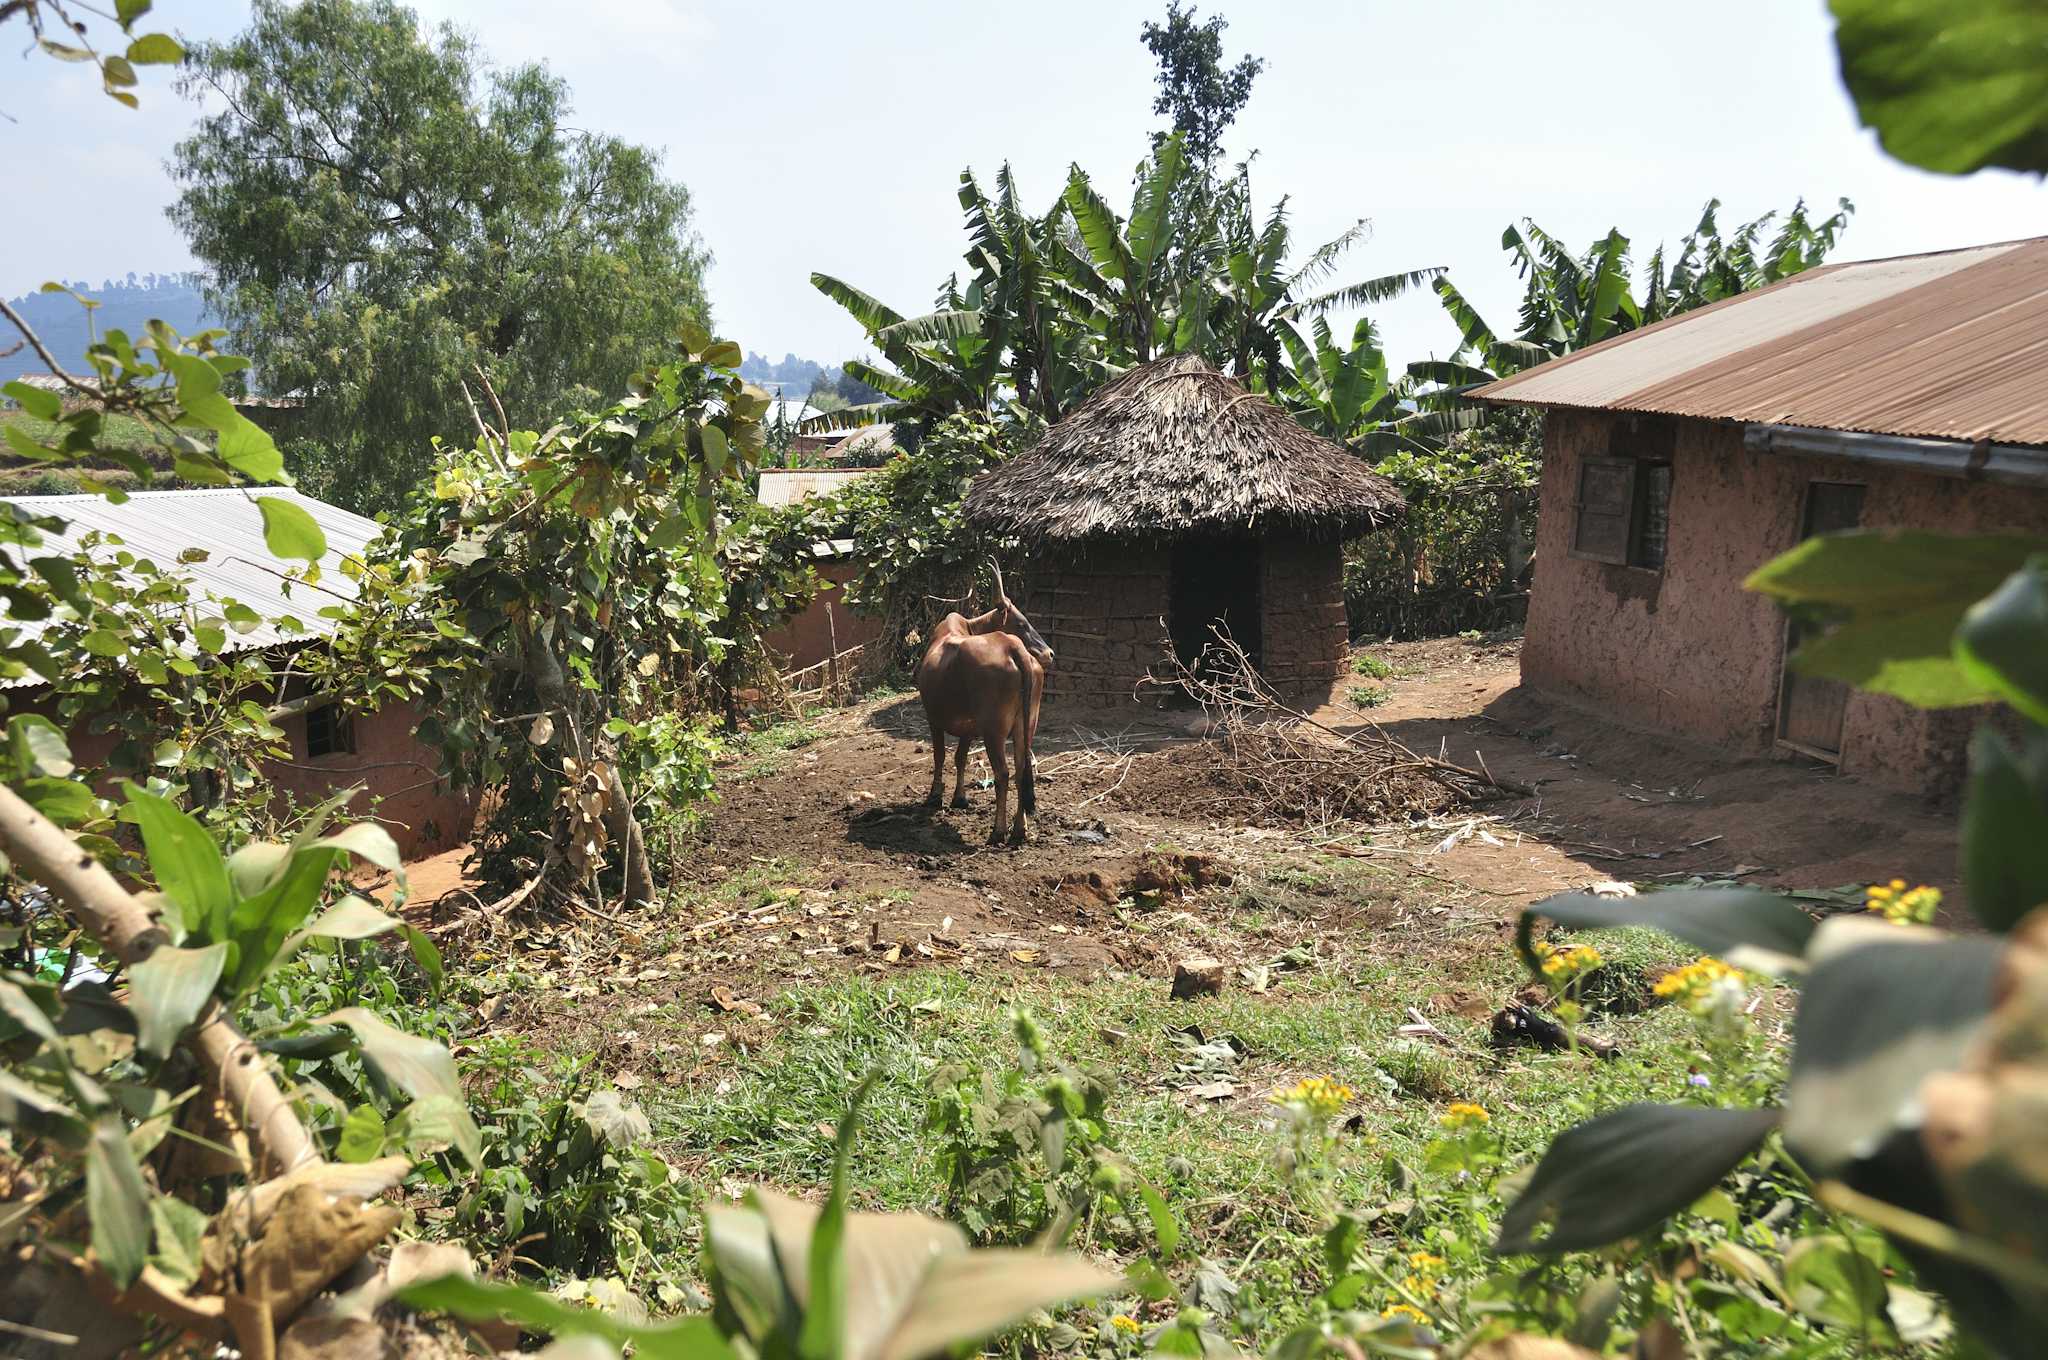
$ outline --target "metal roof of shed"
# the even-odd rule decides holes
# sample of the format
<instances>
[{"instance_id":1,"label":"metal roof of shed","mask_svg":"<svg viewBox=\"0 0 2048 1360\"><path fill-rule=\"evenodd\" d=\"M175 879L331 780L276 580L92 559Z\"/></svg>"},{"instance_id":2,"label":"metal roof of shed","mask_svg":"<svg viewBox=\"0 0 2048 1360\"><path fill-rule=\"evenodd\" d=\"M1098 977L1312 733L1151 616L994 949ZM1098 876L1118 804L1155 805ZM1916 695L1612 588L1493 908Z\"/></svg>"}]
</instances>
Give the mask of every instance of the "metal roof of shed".
<instances>
[{"instance_id":1,"label":"metal roof of shed","mask_svg":"<svg viewBox=\"0 0 2048 1360\"><path fill-rule=\"evenodd\" d=\"M383 528L377 522L290 489L264 488L132 492L120 505L95 494L0 497L29 513L52 515L68 522L62 534L44 533L45 546L31 555L81 551L84 536L94 529L122 540L92 549L102 559L121 549L190 578L196 600L231 599L250 606L264 621L247 633L228 632L228 649L243 650L297 642L333 633L336 622L318 615L322 607L355 600L358 588L339 568L344 556L358 557ZM286 580L286 572L302 563L281 561L268 551L256 498L286 497L312 515L328 539L317 584ZM204 561L180 564L178 555L189 548L206 552ZM303 632L280 629L275 621L287 615L305 624Z\"/></svg>"},{"instance_id":2,"label":"metal roof of shed","mask_svg":"<svg viewBox=\"0 0 2048 1360\"><path fill-rule=\"evenodd\" d=\"M1473 396L1506 403L1630 411L1957 440L2048 445L2048 237L1922 255L1820 266L1787 280L1633 331L1482 387Z\"/></svg>"}]
</instances>

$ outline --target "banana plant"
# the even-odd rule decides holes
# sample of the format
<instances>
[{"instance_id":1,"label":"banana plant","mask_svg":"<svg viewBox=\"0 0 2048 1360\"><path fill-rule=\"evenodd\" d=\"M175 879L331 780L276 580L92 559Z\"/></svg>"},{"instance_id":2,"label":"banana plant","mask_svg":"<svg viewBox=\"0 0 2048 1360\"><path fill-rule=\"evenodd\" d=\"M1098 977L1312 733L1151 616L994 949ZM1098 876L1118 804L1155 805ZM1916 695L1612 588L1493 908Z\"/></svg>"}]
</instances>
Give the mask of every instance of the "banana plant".
<instances>
[{"instance_id":1,"label":"banana plant","mask_svg":"<svg viewBox=\"0 0 2048 1360\"><path fill-rule=\"evenodd\" d=\"M975 280L964 292L949 278L932 311L908 318L870 295L830 275L812 273L812 284L852 315L891 368L854 359L842 366L847 373L885 394L882 401L850 406L804 421L805 431L841 430L890 421L913 421L924 425L960 410L988 412L994 401L1006 343L1001 312L987 305L985 287Z\"/></svg>"},{"instance_id":2,"label":"banana plant","mask_svg":"<svg viewBox=\"0 0 2048 1360\"><path fill-rule=\"evenodd\" d=\"M1368 430L1400 417L1402 393L1390 382L1386 360L1373 325L1367 317L1357 320L1348 348L1336 345L1327 318L1317 315L1310 324L1310 339L1306 342L1292 323L1278 320L1273 329L1287 355L1287 365L1266 370L1278 382L1273 395L1304 425L1338 441L1350 441Z\"/></svg>"},{"instance_id":3,"label":"banana plant","mask_svg":"<svg viewBox=\"0 0 2048 1360\"><path fill-rule=\"evenodd\" d=\"M1077 321L1097 314L1096 303L1076 288L1055 264L1067 225L1064 195L1040 216L1023 209L1010 166L1006 162L995 176L995 196L985 194L971 168L962 170L958 195L971 239L966 259L987 302L983 314L1002 319L1009 383L1018 402L1053 423L1090 389L1114 373L1102 366L1093 328Z\"/></svg>"},{"instance_id":4,"label":"banana plant","mask_svg":"<svg viewBox=\"0 0 2048 1360\"><path fill-rule=\"evenodd\" d=\"M1093 307L1086 319L1099 327L1111 361L1121 365L1145 362L1168 349L1177 319L1176 290L1169 285L1175 260L1172 204L1188 170L1182 139L1177 135L1164 140L1140 166L1129 218L1118 217L1078 164L1071 166L1065 197L1082 249L1065 242L1056 262L1069 283L1086 295Z\"/></svg>"}]
</instances>

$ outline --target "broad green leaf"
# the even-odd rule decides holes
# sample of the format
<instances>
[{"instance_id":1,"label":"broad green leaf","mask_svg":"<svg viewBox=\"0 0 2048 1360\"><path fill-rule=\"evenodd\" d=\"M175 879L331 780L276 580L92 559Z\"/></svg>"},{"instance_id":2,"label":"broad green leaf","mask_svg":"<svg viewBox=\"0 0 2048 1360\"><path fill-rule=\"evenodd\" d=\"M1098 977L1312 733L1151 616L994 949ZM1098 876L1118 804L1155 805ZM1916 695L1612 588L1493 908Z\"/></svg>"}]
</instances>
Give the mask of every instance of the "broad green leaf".
<instances>
[{"instance_id":1,"label":"broad green leaf","mask_svg":"<svg viewBox=\"0 0 2048 1360\"><path fill-rule=\"evenodd\" d=\"M1979 727L1970 746L1970 774L1960 826L1962 876L1971 912L1991 931L2004 933L2034 908L2048 903L2048 732L2038 728L2028 731L2022 750L2016 753L1991 727Z\"/></svg>"},{"instance_id":2,"label":"broad green leaf","mask_svg":"<svg viewBox=\"0 0 2048 1360\"><path fill-rule=\"evenodd\" d=\"M2002 942L1987 936L1947 937L1936 932L1892 926L1866 916L1835 918L1822 926L1813 943L1814 964L1804 981L1795 1026L1797 1037L1784 1096L1786 1142L1811 1175L1834 1178L1853 1162L1875 1153L1894 1133L1919 1123L1918 1090L1927 1075L1955 1067L1969 1050L1987 1014Z\"/></svg>"},{"instance_id":3,"label":"broad green leaf","mask_svg":"<svg viewBox=\"0 0 2048 1360\"><path fill-rule=\"evenodd\" d=\"M289 847L273 842L250 842L237 849L228 859L229 876L238 897L246 899L257 895L276 880L291 855Z\"/></svg>"},{"instance_id":4,"label":"broad green leaf","mask_svg":"<svg viewBox=\"0 0 2048 1360\"><path fill-rule=\"evenodd\" d=\"M843 1240L845 1302L840 1360L917 1360L980 1339L1034 1311L1086 1296L1120 1290L1121 1278L1076 1257L1021 1250L970 1251L961 1232L952 1225L913 1214L849 1214ZM814 1311L808 1271L797 1273L791 1265L816 1253L806 1250L822 1216L819 1207L757 1188L749 1198L768 1222L777 1260L795 1298L805 1306L806 1327ZM718 1215L743 1214L746 1210L725 1210Z\"/></svg>"},{"instance_id":5,"label":"broad green leaf","mask_svg":"<svg viewBox=\"0 0 2048 1360\"><path fill-rule=\"evenodd\" d=\"M1517 946L1533 975L1543 975L1533 947L1534 924L1544 918L1571 930L1645 925L1669 933L1741 969L1780 975L1795 974L1805 969L1805 949L1815 930L1814 920L1787 898L1751 889L1673 889L1624 898L1606 898L1587 893L1568 893L1553 897L1524 910L1518 926Z\"/></svg>"},{"instance_id":6,"label":"broad green leaf","mask_svg":"<svg viewBox=\"0 0 2048 1360\"><path fill-rule=\"evenodd\" d=\"M325 533L309 512L293 501L278 495L266 495L256 499L263 519L266 545L274 556L317 562L328 551Z\"/></svg>"},{"instance_id":7,"label":"broad green leaf","mask_svg":"<svg viewBox=\"0 0 2048 1360\"><path fill-rule=\"evenodd\" d=\"M1994 593L1971 607L1954 637L1955 653L1960 666L1973 681L1994 693L2037 723L2048 724L2048 556L2036 556L2006 580Z\"/></svg>"},{"instance_id":8,"label":"broad green leaf","mask_svg":"<svg viewBox=\"0 0 2048 1360\"><path fill-rule=\"evenodd\" d=\"M713 367L728 368L737 368L743 360L743 351L737 343L729 340L721 340L711 344L702 353L701 358L704 363Z\"/></svg>"},{"instance_id":9,"label":"broad green leaf","mask_svg":"<svg viewBox=\"0 0 2048 1360\"><path fill-rule=\"evenodd\" d=\"M20 782L14 789L42 815L64 827L76 827L92 819L98 812L98 800L90 787L79 780L47 777L35 777Z\"/></svg>"},{"instance_id":10,"label":"broad green leaf","mask_svg":"<svg viewBox=\"0 0 2048 1360\"><path fill-rule=\"evenodd\" d=\"M351 1163L367 1162L383 1156L386 1145L386 1129L384 1119L374 1106L366 1104L351 1108L343 1122L335 1154L338 1160Z\"/></svg>"},{"instance_id":11,"label":"broad green leaf","mask_svg":"<svg viewBox=\"0 0 2048 1360\"><path fill-rule=\"evenodd\" d=\"M387 914L366 898L352 893L320 914L300 934L301 938L323 938L357 940L369 938L400 929L401 922Z\"/></svg>"},{"instance_id":12,"label":"broad green leaf","mask_svg":"<svg viewBox=\"0 0 2048 1360\"><path fill-rule=\"evenodd\" d=\"M464 1098L453 1058L445 1047L431 1039L409 1035L399 1031L368 1010L352 1007L331 1013L315 1023L344 1025L354 1033L363 1055L385 1079L417 1100L440 1096L460 1105ZM480 1136L464 1106L454 1143L472 1168L480 1163Z\"/></svg>"},{"instance_id":13,"label":"broad green leaf","mask_svg":"<svg viewBox=\"0 0 2048 1360\"><path fill-rule=\"evenodd\" d=\"M197 1281L203 1269L202 1242L210 1221L205 1212L171 1195L157 1195L151 1198L149 1205L154 1234L154 1247L149 1262L176 1285L188 1287Z\"/></svg>"},{"instance_id":14,"label":"broad green leaf","mask_svg":"<svg viewBox=\"0 0 2048 1360\"><path fill-rule=\"evenodd\" d=\"M428 978L430 989L438 996L445 977L445 968L440 951L428 935L414 927L401 923L400 932L407 942L409 950L416 964Z\"/></svg>"},{"instance_id":15,"label":"broad green leaf","mask_svg":"<svg viewBox=\"0 0 2048 1360\"><path fill-rule=\"evenodd\" d=\"M225 861L213 839L198 822L168 800L127 781L127 817L139 826L152 873L166 899L178 910L188 935L198 934L211 941L226 941L233 898Z\"/></svg>"},{"instance_id":16,"label":"broad green leaf","mask_svg":"<svg viewBox=\"0 0 2048 1360\"><path fill-rule=\"evenodd\" d=\"M62 398L56 393L18 381L10 381L0 387L0 391L13 398L26 413L39 420L53 422L58 420L62 412Z\"/></svg>"},{"instance_id":17,"label":"broad green leaf","mask_svg":"<svg viewBox=\"0 0 2048 1360\"><path fill-rule=\"evenodd\" d=\"M178 42L168 35L160 33L142 35L129 45L126 53L127 61L138 65L149 64L175 64L184 58L184 50Z\"/></svg>"},{"instance_id":18,"label":"broad green leaf","mask_svg":"<svg viewBox=\"0 0 2048 1360\"><path fill-rule=\"evenodd\" d=\"M178 948L162 945L130 970L129 1007L136 1017L138 1048L159 1058L167 1056L212 997L226 962L228 943L223 941L201 948Z\"/></svg>"},{"instance_id":19,"label":"broad green leaf","mask_svg":"<svg viewBox=\"0 0 2048 1360\"><path fill-rule=\"evenodd\" d=\"M0 1068L0 1125L22 1130L35 1137L46 1139L75 1152L85 1147L91 1135L91 1126L79 1112L46 1090L23 1079L12 1072Z\"/></svg>"},{"instance_id":20,"label":"broad green leaf","mask_svg":"<svg viewBox=\"0 0 2048 1360\"><path fill-rule=\"evenodd\" d=\"M125 1289L134 1283L146 1265L151 1240L150 1193L144 1182L120 1114L109 1110L95 1121L86 1153L87 1202L91 1223L90 1237L94 1258L117 1288Z\"/></svg>"},{"instance_id":21,"label":"broad green leaf","mask_svg":"<svg viewBox=\"0 0 2048 1360\"><path fill-rule=\"evenodd\" d=\"M80 637L79 645L90 654L106 658L120 657L127 649L127 643L119 634L107 629L92 629Z\"/></svg>"},{"instance_id":22,"label":"broad green leaf","mask_svg":"<svg viewBox=\"0 0 2048 1360\"><path fill-rule=\"evenodd\" d=\"M462 1102L438 1095L411 1102L388 1123L387 1144L415 1158L427 1156L448 1148L461 1148L473 1128L468 1109Z\"/></svg>"},{"instance_id":23,"label":"broad green leaf","mask_svg":"<svg viewBox=\"0 0 2048 1360\"><path fill-rule=\"evenodd\" d=\"M627 1101L615 1090L607 1088L595 1092L583 1105L582 1116L595 1134L615 1148L627 1149L651 1136L651 1123L638 1105Z\"/></svg>"},{"instance_id":24,"label":"broad green leaf","mask_svg":"<svg viewBox=\"0 0 2048 1360\"><path fill-rule=\"evenodd\" d=\"M1941 0L1941 4L1907 0L1830 0L1841 74L1864 124L1875 129L1885 150L1908 165L1958 175L1989 166L2039 173L2048 169L2048 65L2040 57L2048 48L2048 11L2036 0Z\"/></svg>"},{"instance_id":25,"label":"broad green leaf","mask_svg":"<svg viewBox=\"0 0 2048 1360\"><path fill-rule=\"evenodd\" d=\"M346 852L388 871L403 875L402 861L395 843L389 832L379 822L364 820L352 824L313 843L318 847L327 847Z\"/></svg>"},{"instance_id":26,"label":"broad green leaf","mask_svg":"<svg viewBox=\"0 0 2048 1360\"><path fill-rule=\"evenodd\" d=\"M1803 646L1793 660L1795 668L1891 695L1922 707L1952 707L1984 702L1993 693L1966 675L1955 661L1953 637L1967 609L1993 592L2033 554L2048 548L2042 539L2002 535L1947 535L1907 530L1871 530L1812 538L1753 572L1744 585L1789 606L1816 608L1841 617L1832 629Z\"/></svg>"},{"instance_id":27,"label":"broad green leaf","mask_svg":"<svg viewBox=\"0 0 2048 1360\"><path fill-rule=\"evenodd\" d=\"M75 769L64 731L42 714L22 713L8 718L7 733L10 753L17 778L25 778L38 774L59 778L69 777Z\"/></svg>"},{"instance_id":28,"label":"broad green leaf","mask_svg":"<svg viewBox=\"0 0 2048 1360\"><path fill-rule=\"evenodd\" d=\"M1504 1214L1495 1252L1554 1254L1600 1247L1647 1231L1700 1198L1760 1146L1779 1121L1777 1110L1631 1104L1570 1129L1553 1140L1518 1199ZM1547 1235L1536 1235L1545 1224L1553 1225Z\"/></svg>"},{"instance_id":29,"label":"broad green leaf","mask_svg":"<svg viewBox=\"0 0 2048 1360\"><path fill-rule=\"evenodd\" d=\"M1811 1319L1859 1336L1875 1346L1889 1348L1899 1342L1888 1314L1885 1278L1878 1265L1840 1236L1833 1234L1797 1240L1785 1251L1783 1285L1794 1306Z\"/></svg>"},{"instance_id":30,"label":"broad green leaf","mask_svg":"<svg viewBox=\"0 0 2048 1360\"><path fill-rule=\"evenodd\" d=\"M463 1275L450 1275L407 1286L394 1294L399 1301L421 1312L450 1314L471 1321L509 1320L526 1329L559 1337L598 1336L616 1345L631 1341L637 1353L653 1360L739 1360L708 1317L696 1317L656 1326L630 1324L604 1312L564 1302L539 1289L517 1285L484 1283Z\"/></svg>"}]
</instances>

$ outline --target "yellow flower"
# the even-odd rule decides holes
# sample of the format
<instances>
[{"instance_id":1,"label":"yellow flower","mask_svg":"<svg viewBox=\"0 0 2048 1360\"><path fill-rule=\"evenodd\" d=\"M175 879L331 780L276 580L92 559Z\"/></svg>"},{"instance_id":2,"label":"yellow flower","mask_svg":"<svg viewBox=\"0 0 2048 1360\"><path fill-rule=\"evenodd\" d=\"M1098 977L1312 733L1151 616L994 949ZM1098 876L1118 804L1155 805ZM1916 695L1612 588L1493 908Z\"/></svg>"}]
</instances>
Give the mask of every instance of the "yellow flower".
<instances>
[{"instance_id":1,"label":"yellow flower","mask_svg":"<svg viewBox=\"0 0 2048 1360\"><path fill-rule=\"evenodd\" d=\"M1417 1308L1405 1303L1397 1303L1382 1310L1382 1319L1405 1319L1419 1325L1427 1325L1430 1319Z\"/></svg>"},{"instance_id":2,"label":"yellow flower","mask_svg":"<svg viewBox=\"0 0 2048 1360\"><path fill-rule=\"evenodd\" d=\"M1479 1127L1490 1122L1490 1115L1481 1105L1468 1102L1453 1102L1439 1119L1439 1123L1447 1129L1462 1130Z\"/></svg>"},{"instance_id":3,"label":"yellow flower","mask_svg":"<svg viewBox=\"0 0 2048 1360\"><path fill-rule=\"evenodd\" d=\"M1904 880L1896 879L1885 885L1873 885L1867 889L1867 910L1880 913L1893 924L1927 924L1932 921L1940 906L1942 899L1941 891L1926 884L1908 888Z\"/></svg>"},{"instance_id":4,"label":"yellow flower","mask_svg":"<svg viewBox=\"0 0 2048 1360\"><path fill-rule=\"evenodd\" d=\"M1299 1107L1312 1116L1328 1119L1354 1098L1355 1092L1348 1086L1323 1077L1309 1077L1301 1080L1286 1090L1274 1092L1269 1098L1273 1103Z\"/></svg>"},{"instance_id":5,"label":"yellow flower","mask_svg":"<svg viewBox=\"0 0 2048 1360\"><path fill-rule=\"evenodd\" d=\"M1136 1334L1141 1331L1141 1324L1129 1315L1117 1314L1110 1319L1111 1326L1118 1331L1128 1334Z\"/></svg>"},{"instance_id":6,"label":"yellow flower","mask_svg":"<svg viewBox=\"0 0 2048 1360\"><path fill-rule=\"evenodd\" d=\"M1693 963L1667 973L1655 983L1653 991L1659 998L1676 999L1689 1005L1703 997L1721 980L1730 979L1740 982L1745 981L1743 973L1716 958L1704 955Z\"/></svg>"},{"instance_id":7,"label":"yellow flower","mask_svg":"<svg viewBox=\"0 0 2048 1360\"><path fill-rule=\"evenodd\" d=\"M1409 1262L1412 1267L1420 1271L1430 1271L1438 1269L1446 1264L1445 1259L1437 1255L1424 1251L1417 1250L1409 1255Z\"/></svg>"},{"instance_id":8,"label":"yellow flower","mask_svg":"<svg viewBox=\"0 0 2048 1360\"><path fill-rule=\"evenodd\" d=\"M1555 984L1564 985L1600 967L1605 960L1596 948L1590 945L1577 945L1562 951L1546 941L1536 946L1544 975Z\"/></svg>"}]
</instances>

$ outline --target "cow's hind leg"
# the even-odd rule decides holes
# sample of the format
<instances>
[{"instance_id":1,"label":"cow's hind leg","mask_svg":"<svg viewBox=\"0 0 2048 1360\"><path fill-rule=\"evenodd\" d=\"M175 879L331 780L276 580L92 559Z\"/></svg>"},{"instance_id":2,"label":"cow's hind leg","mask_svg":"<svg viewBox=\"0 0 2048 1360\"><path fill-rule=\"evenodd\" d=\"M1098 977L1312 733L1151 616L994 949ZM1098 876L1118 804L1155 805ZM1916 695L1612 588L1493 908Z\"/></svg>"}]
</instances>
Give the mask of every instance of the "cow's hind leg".
<instances>
[{"instance_id":1,"label":"cow's hind leg","mask_svg":"<svg viewBox=\"0 0 2048 1360\"><path fill-rule=\"evenodd\" d=\"M933 772L930 789L923 805L930 809L939 809L942 805L944 790L944 773L946 750L946 731L936 722L932 722L932 733ZM966 739L962 739L964 749Z\"/></svg>"},{"instance_id":2,"label":"cow's hind leg","mask_svg":"<svg viewBox=\"0 0 2048 1360\"><path fill-rule=\"evenodd\" d=\"M983 731L995 733L992 737L984 738L985 749L992 771L994 787L994 819L988 842L992 845L1004 844L1008 827L1007 811L1010 777L1009 765L1004 750L1004 736L1000 728L984 727Z\"/></svg>"},{"instance_id":3,"label":"cow's hind leg","mask_svg":"<svg viewBox=\"0 0 2048 1360\"><path fill-rule=\"evenodd\" d=\"M970 806L966 788L967 771L972 745L972 739L961 738L958 742L955 759L954 795L951 804L952 808L963 809Z\"/></svg>"},{"instance_id":4,"label":"cow's hind leg","mask_svg":"<svg viewBox=\"0 0 2048 1360\"><path fill-rule=\"evenodd\" d=\"M1035 792L1035 776L1033 754L1029 744L1029 730L1027 718L1021 712L1013 728L1012 737L1018 784L1018 807L1008 842L1015 847L1024 844L1027 832L1026 815L1036 811Z\"/></svg>"}]
</instances>

